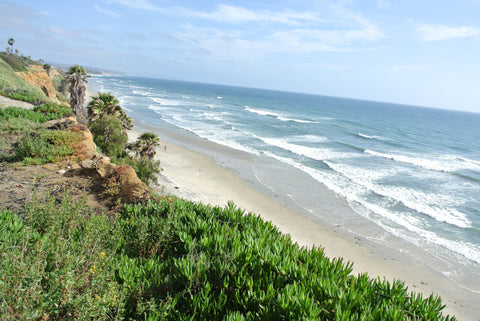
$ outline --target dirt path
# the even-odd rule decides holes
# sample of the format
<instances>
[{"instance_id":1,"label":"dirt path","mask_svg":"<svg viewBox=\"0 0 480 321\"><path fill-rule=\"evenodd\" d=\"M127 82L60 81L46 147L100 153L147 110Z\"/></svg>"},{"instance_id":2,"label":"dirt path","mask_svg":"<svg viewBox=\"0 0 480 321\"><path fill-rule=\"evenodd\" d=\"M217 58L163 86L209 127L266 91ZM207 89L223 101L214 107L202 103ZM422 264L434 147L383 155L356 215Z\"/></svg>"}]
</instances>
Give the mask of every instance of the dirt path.
<instances>
[{"instance_id":1,"label":"dirt path","mask_svg":"<svg viewBox=\"0 0 480 321\"><path fill-rule=\"evenodd\" d=\"M33 109L34 107L35 106L31 104L26 102L16 100L5 97L0 95L0 107L18 107L26 109Z\"/></svg>"}]
</instances>

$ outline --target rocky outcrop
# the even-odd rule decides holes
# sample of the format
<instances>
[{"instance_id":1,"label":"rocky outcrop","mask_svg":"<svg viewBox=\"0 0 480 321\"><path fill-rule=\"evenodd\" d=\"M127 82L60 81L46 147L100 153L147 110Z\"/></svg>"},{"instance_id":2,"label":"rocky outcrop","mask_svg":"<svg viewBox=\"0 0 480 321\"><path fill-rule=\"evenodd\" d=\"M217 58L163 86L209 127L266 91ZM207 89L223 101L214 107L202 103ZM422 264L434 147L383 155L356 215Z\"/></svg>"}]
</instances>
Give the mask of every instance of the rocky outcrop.
<instances>
[{"instance_id":1,"label":"rocky outcrop","mask_svg":"<svg viewBox=\"0 0 480 321\"><path fill-rule=\"evenodd\" d=\"M30 68L32 70L25 72L17 72L17 75L24 81L42 90L49 99L54 103L61 104L61 103L57 96L57 92L50 78L42 66L31 65Z\"/></svg>"},{"instance_id":2,"label":"rocky outcrop","mask_svg":"<svg viewBox=\"0 0 480 321\"><path fill-rule=\"evenodd\" d=\"M146 185L138 178L134 169L129 165L116 165L110 162L110 159L98 153L91 133L87 127L77 122L75 116L45 123L46 128L55 129L65 129L82 134L82 140L74 146L75 151L75 155L79 160L79 169L78 174L86 175L95 180L95 184L103 190L102 195L112 198L112 204L115 200L119 200L123 203L133 203L144 202L152 197Z\"/></svg>"},{"instance_id":3,"label":"rocky outcrop","mask_svg":"<svg viewBox=\"0 0 480 321\"><path fill-rule=\"evenodd\" d=\"M97 154L83 161L78 165L89 175L99 178L106 190L109 196L120 199L124 203L133 203L144 202L150 198L150 193L146 185L138 178L134 169L129 165L116 165L111 163L109 158Z\"/></svg>"}]
</instances>

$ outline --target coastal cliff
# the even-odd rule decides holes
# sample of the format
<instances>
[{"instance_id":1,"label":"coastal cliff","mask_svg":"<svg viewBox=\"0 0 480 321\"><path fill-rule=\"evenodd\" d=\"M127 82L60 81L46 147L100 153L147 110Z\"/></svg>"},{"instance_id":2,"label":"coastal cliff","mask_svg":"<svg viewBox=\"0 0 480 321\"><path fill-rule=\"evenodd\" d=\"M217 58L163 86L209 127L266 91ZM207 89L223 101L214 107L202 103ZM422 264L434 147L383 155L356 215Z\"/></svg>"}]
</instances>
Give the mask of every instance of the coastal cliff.
<instances>
[{"instance_id":1,"label":"coastal cliff","mask_svg":"<svg viewBox=\"0 0 480 321\"><path fill-rule=\"evenodd\" d=\"M47 73L42 66L36 65L31 65L29 71L17 72L17 75L24 81L28 83L41 90L47 97L50 101L58 104L62 104L58 97L58 93L50 77Z\"/></svg>"}]
</instances>

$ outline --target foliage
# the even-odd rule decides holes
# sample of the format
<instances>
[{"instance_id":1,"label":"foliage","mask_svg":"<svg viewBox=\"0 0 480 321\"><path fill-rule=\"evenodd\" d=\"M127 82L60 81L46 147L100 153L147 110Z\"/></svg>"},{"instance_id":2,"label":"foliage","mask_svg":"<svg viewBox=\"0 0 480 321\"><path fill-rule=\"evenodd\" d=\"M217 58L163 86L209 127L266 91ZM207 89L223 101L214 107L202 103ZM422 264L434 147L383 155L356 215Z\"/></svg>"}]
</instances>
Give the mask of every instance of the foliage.
<instances>
[{"instance_id":1,"label":"foliage","mask_svg":"<svg viewBox=\"0 0 480 321\"><path fill-rule=\"evenodd\" d=\"M39 129L43 126L40 123L32 121L28 119L22 118L12 118L8 121L0 120L0 133L12 133L10 134L28 133Z\"/></svg>"},{"instance_id":2,"label":"foliage","mask_svg":"<svg viewBox=\"0 0 480 321\"><path fill-rule=\"evenodd\" d=\"M339 259L330 260L325 257L322 250L301 248L269 223L254 215L246 215L232 204L222 209L168 197L160 202L151 202L144 206L125 206L117 220L111 221L103 215L94 215L81 203L73 203L67 198L58 206L53 198L46 202L37 202L29 207L24 221L10 212L0 212L0 252L2 256L0 271L0 296L4 299L0 305L0 313L5 320L22 319L48 319L199 320L455 320L442 315L441 299L431 296L425 299L419 294L409 293L403 282L372 279L363 274L356 277L351 275L351 265Z\"/></svg>"},{"instance_id":3,"label":"foliage","mask_svg":"<svg viewBox=\"0 0 480 321\"><path fill-rule=\"evenodd\" d=\"M110 156L120 155L123 151L127 142L128 138L127 134L125 130L122 125L121 121L116 117L112 115L107 115L95 121L90 124L89 128L92 133L94 140L95 144L100 148L102 152Z\"/></svg>"},{"instance_id":4,"label":"foliage","mask_svg":"<svg viewBox=\"0 0 480 321\"><path fill-rule=\"evenodd\" d=\"M90 320L110 320L117 319L117 314L121 312L120 305L124 299L122 286L113 281L115 277L115 241L119 236L115 234L117 230L105 215L93 215L84 202L72 202L67 196L59 206L53 196L45 202L36 201L27 207L24 221L14 213L7 211L0 212L0 284L0 314L3 320L60 320L67 319Z\"/></svg>"},{"instance_id":5,"label":"foliage","mask_svg":"<svg viewBox=\"0 0 480 321\"><path fill-rule=\"evenodd\" d=\"M49 75L52 68L53 67L49 64L45 63L44 65L43 63L43 68L46 72L48 76Z\"/></svg>"},{"instance_id":6,"label":"foliage","mask_svg":"<svg viewBox=\"0 0 480 321\"><path fill-rule=\"evenodd\" d=\"M141 157L145 157L152 161L154 157L156 153L155 147L160 146L160 139L156 133L150 132L145 132L139 136L135 142L127 145L127 149L135 153L135 158L140 159Z\"/></svg>"},{"instance_id":7,"label":"foliage","mask_svg":"<svg viewBox=\"0 0 480 321\"><path fill-rule=\"evenodd\" d=\"M32 61L26 57L15 55L3 53L0 53L0 58L4 61L15 71L27 71L30 64L32 64Z\"/></svg>"},{"instance_id":8,"label":"foliage","mask_svg":"<svg viewBox=\"0 0 480 321\"><path fill-rule=\"evenodd\" d=\"M133 128L133 122L131 118L125 113L120 105L120 102L110 93L103 93L99 92L97 96L92 98L90 102L87 107L87 113L89 122L91 123L108 115L116 116L121 122L123 127L127 130Z\"/></svg>"},{"instance_id":9,"label":"foliage","mask_svg":"<svg viewBox=\"0 0 480 321\"><path fill-rule=\"evenodd\" d=\"M15 158L18 160L22 160L25 165L33 164L38 165L52 162L56 162L68 156L73 155L74 151L71 147L79 142L82 138L80 134L63 130L46 130L39 133L40 134L34 133L26 135L20 139L15 147Z\"/></svg>"},{"instance_id":10,"label":"foliage","mask_svg":"<svg viewBox=\"0 0 480 321\"><path fill-rule=\"evenodd\" d=\"M152 183L156 184L158 183L156 174L159 174L161 171L160 165L160 161L156 160L152 160L145 158L132 158L129 154L124 153L118 157L114 157L110 160L114 163L118 165L127 164L134 168L138 178L148 186Z\"/></svg>"},{"instance_id":11,"label":"foliage","mask_svg":"<svg viewBox=\"0 0 480 321\"><path fill-rule=\"evenodd\" d=\"M69 68L67 80L70 84L69 92L70 94L70 103L72 107L74 114L81 117L84 116L81 107L85 101L85 97L87 78L90 77L84 67L76 65Z\"/></svg>"},{"instance_id":12,"label":"foliage","mask_svg":"<svg viewBox=\"0 0 480 321\"><path fill-rule=\"evenodd\" d=\"M33 94L37 97L41 97L40 101L41 100L45 100L46 98L45 94L39 89L23 81L14 71L24 71L28 70L28 63L31 61L24 57L13 55L8 55L4 53L0 52L0 94L6 95L8 93L14 91L25 91Z\"/></svg>"},{"instance_id":13,"label":"foliage","mask_svg":"<svg viewBox=\"0 0 480 321\"><path fill-rule=\"evenodd\" d=\"M56 120L57 119L63 117L63 116L72 112L72 110L69 106L61 105L53 103L45 103L41 105L34 108L34 111L42 113L50 117L54 116Z\"/></svg>"},{"instance_id":14,"label":"foliage","mask_svg":"<svg viewBox=\"0 0 480 321\"><path fill-rule=\"evenodd\" d=\"M51 120L60 118L70 111L69 107L61 106L49 103L47 103L31 110L15 107L0 108L0 121L8 121L14 118L22 118L30 120L35 122L42 123Z\"/></svg>"},{"instance_id":15,"label":"foliage","mask_svg":"<svg viewBox=\"0 0 480 321\"><path fill-rule=\"evenodd\" d=\"M8 43L11 47L11 51L13 54L13 46L15 42L14 38L10 38L8 41Z\"/></svg>"},{"instance_id":16,"label":"foliage","mask_svg":"<svg viewBox=\"0 0 480 321\"><path fill-rule=\"evenodd\" d=\"M45 99L44 95L39 95L39 93L38 92L23 90L20 90L16 91L9 91L5 92L5 96L10 98L13 99L28 102L35 104L38 104L45 100Z\"/></svg>"}]
</instances>

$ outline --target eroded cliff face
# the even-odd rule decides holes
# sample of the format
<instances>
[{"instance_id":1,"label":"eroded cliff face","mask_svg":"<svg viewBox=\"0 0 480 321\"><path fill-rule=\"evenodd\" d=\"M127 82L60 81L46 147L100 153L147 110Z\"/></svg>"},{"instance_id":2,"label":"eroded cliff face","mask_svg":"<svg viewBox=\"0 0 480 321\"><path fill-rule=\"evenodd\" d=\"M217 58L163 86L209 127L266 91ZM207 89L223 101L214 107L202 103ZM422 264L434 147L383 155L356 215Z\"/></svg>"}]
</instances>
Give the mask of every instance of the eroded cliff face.
<instances>
[{"instance_id":1,"label":"eroded cliff face","mask_svg":"<svg viewBox=\"0 0 480 321\"><path fill-rule=\"evenodd\" d=\"M60 101L57 96L57 92L49 76L43 68L42 66L32 65L30 71L24 72L17 72L17 75L24 81L38 88L43 91L48 98L53 102L59 104L65 104Z\"/></svg>"},{"instance_id":2,"label":"eroded cliff face","mask_svg":"<svg viewBox=\"0 0 480 321\"><path fill-rule=\"evenodd\" d=\"M103 156L96 151L96 145L93 140L93 136L87 127L77 122L75 117L73 116L67 118L46 123L46 127L50 129L66 129L81 134L82 140L74 146L75 151L75 155L79 161L78 166L73 164L73 168L81 169L78 171L72 170L71 177L75 177L74 173L88 176L94 180L95 184L104 188L103 194L107 194L111 197L125 203L132 203L145 202L152 197L147 186L138 177L134 169L129 165L116 165L110 162L110 158Z\"/></svg>"}]
</instances>

